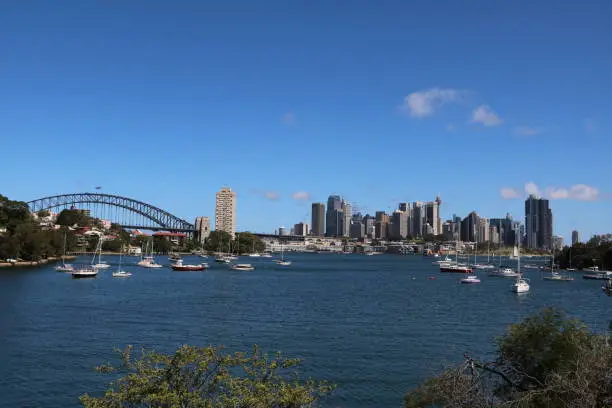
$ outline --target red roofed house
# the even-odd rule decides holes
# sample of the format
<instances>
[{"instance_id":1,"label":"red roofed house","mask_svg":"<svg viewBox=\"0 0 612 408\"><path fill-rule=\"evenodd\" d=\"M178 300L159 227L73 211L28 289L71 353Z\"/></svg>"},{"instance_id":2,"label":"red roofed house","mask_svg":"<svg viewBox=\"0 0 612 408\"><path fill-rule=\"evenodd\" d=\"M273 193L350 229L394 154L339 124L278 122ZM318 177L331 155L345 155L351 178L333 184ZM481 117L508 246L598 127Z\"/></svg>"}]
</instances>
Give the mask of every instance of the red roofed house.
<instances>
[{"instance_id":1,"label":"red roofed house","mask_svg":"<svg viewBox=\"0 0 612 408\"><path fill-rule=\"evenodd\" d=\"M160 237L164 238L174 244L180 246L182 246L184 240L187 236L187 234L183 233L161 231L159 232L155 232L152 237Z\"/></svg>"}]
</instances>

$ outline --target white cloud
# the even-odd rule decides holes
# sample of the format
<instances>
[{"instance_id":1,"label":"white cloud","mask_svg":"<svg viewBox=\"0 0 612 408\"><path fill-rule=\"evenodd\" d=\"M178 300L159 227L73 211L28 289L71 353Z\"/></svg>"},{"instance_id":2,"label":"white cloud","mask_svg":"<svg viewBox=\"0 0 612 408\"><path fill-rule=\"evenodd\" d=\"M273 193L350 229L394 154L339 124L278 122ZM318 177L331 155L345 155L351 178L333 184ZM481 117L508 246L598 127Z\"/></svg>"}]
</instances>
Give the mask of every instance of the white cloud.
<instances>
[{"instance_id":1,"label":"white cloud","mask_svg":"<svg viewBox=\"0 0 612 408\"><path fill-rule=\"evenodd\" d=\"M310 193L303 191L296 191L298 192L294 192L291 196L294 200L300 201L304 201L309 200L311 196Z\"/></svg>"},{"instance_id":2,"label":"white cloud","mask_svg":"<svg viewBox=\"0 0 612 408\"><path fill-rule=\"evenodd\" d=\"M454 89L444 89L435 87L425 90L412 93L405 97L404 102L402 106L402 110L406 111L413 117L421 118L422 117L431 116L435 110L450 102L455 102L461 99L466 92Z\"/></svg>"},{"instance_id":3,"label":"white cloud","mask_svg":"<svg viewBox=\"0 0 612 408\"><path fill-rule=\"evenodd\" d=\"M501 124L502 120L498 114L494 111L493 111L491 107L487 105L480 105L474 109L472 113L472 123L481 123L485 126L496 126Z\"/></svg>"},{"instance_id":4,"label":"white cloud","mask_svg":"<svg viewBox=\"0 0 612 408\"><path fill-rule=\"evenodd\" d=\"M257 195L259 195L263 197L268 200L273 201L279 200L280 196L276 191L269 190L251 189L251 193Z\"/></svg>"},{"instance_id":5,"label":"white cloud","mask_svg":"<svg viewBox=\"0 0 612 408\"><path fill-rule=\"evenodd\" d=\"M525 192L526 194L530 195L532 194L536 196L541 196L540 191L537 185L533 182L529 182L524 185Z\"/></svg>"},{"instance_id":6,"label":"white cloud","mask_svg":"<svg viewBox=\"0 0 612 408\"><path fill-rule=\"evenodd\" d=\"M519 126L515 129L515 133L520 136L533 136L541 133L542 131L541 129L537 128L530 127L524 126Z\"/></svg>"},{"instance_id":7,"label":"white cloud","mask_svg":"<svg viewBox=\"0 0 612 408\"><path fill-rule=\"evenodd\" d=\"M520 198L521 194L515 189L513 188L505 187L501 189L501 196L505 199L511 199Z\"/></svg>"},{"instance_id":8,"label":"white cloud","mask_svg":"<svg viewBox=\"0 0 612 408\"><path fill-rule=\"evenodd\" d=\"M282 118L282 122L286 124L294 124L296 120L295 114L292 113L292 112L288 112L284 114Z\"/></svg>"},{"instance_id":9,"label":"white cloud","mask_svg":"<svg viewBox=\"0 0 612 408\"><path fill-rule=\"evenodd\" d=\"M558 188L550 187L546 189L546 195L551 199L569 199L581 201L594 201L598 199L600 195L600 193L598 189L594 187L583 184L572 185L569 189L567 188Z\"/></svg>"}]
</instances>

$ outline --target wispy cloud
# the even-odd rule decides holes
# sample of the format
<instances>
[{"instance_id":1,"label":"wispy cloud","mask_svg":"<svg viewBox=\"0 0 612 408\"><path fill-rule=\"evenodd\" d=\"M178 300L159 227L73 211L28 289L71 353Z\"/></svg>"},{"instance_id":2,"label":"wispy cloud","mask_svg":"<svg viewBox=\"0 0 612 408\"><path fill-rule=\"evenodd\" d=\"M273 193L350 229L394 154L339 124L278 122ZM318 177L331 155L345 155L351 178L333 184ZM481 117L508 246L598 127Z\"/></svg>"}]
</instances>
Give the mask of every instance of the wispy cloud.
<instances>
[{"instance_id":1,"label":"wispy cloud","mask_svg":"<svg viewBox=\"0 0 612 408\"><path fill-rule=\"evenodd\" d=\"M515 189L506 187L501 189L501 196L505 199L511 199L520 198L521 194Z\"/></svg>"},{"instance_id":2,"label":"wispy cloud","mask_svg":"<svg viewBox=\"0 0 612 408\"><path fill-rule=\"evenodd\" d=\"M433 87L435 88L414 92L405 97L404 102L400 109L413 117L420 118L430 116L438 109L444 105L452 102L456 102L460 100L466 95L466 91L454 89Z\"/></svg>"},{"instance_id":3,"label":"wispy cloud","mask_svg":"<svg viewBox=\"0 0 612 408\"><path fill-rule=\"evenodd\" d=\"M472 115L472 123L480 123L487 127L492 126L497 126L501 124L502 120L500 116L489 106L484 104L478 106L473 110Z\"/></svg>"},{"instance_id":4,"label":"wispy cloud","mask_svg":"<svg viewBox=\"0 0 612 408\"><path fill-rule=\"evenodd\" d=\"M251 193L257 195L261 196L270 201L276 201L280 199L280 195L276 191L268 190L255 189L251 189Z\"/></svg>"},{"instance_id":5,"label":"wispy cloud","mask_svg":"<svg viewBox=\"0 0 612 408\"><path fill-rule=\"evenodd\" d=\"M515 128L515 134L519 136L532 136L540 134L543 130L540 128L531 127L525 126L519 126Z\"/></svg>"},{"instance_id":6,"label":"wispy cloud","mask_svg":"<svg viewBox=\"0 0 612 408\"><path fill-rule=\"evenodd\" d=\"M307 192L303 191L299 191L292 193L291 198L297 201L305 201L310 200L311 196L311 194Z\"/></svg>"},{"instance_id":7,"label":"wispy cloud","mask_svg":"<svg viewBox=\"0 0 612 408\"><path fill-rule=\"evenodd\" d=\"M539 197L544 197L553 200L558 200L563 199L581 201L595 201L601 198L602 196L599 190L595 187L584 184L578 184L567 187L548 187L541 189L535 182L529 182L525 184L523 193L517 189L509 187L505 187L501 189L501 196L505 199L512 199L521 198L525 195L530 195L532 194Z\"/></svg>"},{"instance_id":8,"label":"wispy cloud","mask_svg":"<svg viewBox=\"0 0 612 408\"><path fill-rule=\"evenodd\" d=\"M288 112L283 115L282 120L283 123L289 125L295 124L296 120L295 114L291 112Z\"/></svg>"}]
</instances>

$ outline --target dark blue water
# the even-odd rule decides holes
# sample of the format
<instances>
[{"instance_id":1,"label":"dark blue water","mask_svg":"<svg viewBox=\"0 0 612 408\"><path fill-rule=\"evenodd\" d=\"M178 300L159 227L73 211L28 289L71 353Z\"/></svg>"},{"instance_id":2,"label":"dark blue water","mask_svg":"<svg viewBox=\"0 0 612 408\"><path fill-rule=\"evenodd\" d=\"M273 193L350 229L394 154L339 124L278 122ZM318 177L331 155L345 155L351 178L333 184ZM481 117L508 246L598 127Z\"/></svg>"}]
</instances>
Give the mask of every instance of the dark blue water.
<instances>
[{"instance_id":1,"label":"dark blue water","mask_svg":"<svg viewBox=\"0 0 612 408\"><path fill-rule=\"evenodd\" d=\"M168 269L145 269L134 266L124 267L134 274L128 279L111 278L112 268L102 272L98 278L74 280L68 275L56 272L52 268L0 270L0 405L10 407L79 406L78 395L103 391L110 379L93 371L94 365L117 360L112 349L130 344L153 347L161 351L172 351L182 344L227 346L230 350L248 350L254 342L269 351L281 350L290 357L302 357L304 375L335 382L339 387L323 405L327 407L401 407L403 393L448 363L458 361L467 350L481 356L492 351L491 341L505 330L506 326L545 306L554 305L562 307L597 330L605 330L612 313L612 299L601 294L600 281L584 281L579 275L573 283L541 281L539 272L531 272L532 289L529 294L518 296L510 292L511 279L482 277L481 285L460 285L456 274L439 274L430 261L417 256L377 256L304 254L291 256L294 263L290 268L278 267L268 259L248 259L258 267L254 272L228 271L227 266L212 263L208 272L173 272Z\"/></svg>"}]
</instances>

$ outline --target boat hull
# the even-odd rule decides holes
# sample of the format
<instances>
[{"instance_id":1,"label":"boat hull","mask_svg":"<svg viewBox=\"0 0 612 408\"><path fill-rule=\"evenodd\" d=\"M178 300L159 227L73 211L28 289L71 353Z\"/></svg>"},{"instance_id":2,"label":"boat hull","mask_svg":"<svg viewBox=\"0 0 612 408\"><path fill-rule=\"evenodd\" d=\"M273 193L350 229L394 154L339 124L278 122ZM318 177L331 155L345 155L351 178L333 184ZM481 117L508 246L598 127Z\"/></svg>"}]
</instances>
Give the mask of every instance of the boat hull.
<instances>
[{"instance_id":1,"label":"boat hull","mask_svg":"<svg viewBox=\"0 0 612 408\"><path fill-rule=\"evenodd\" d=\"M177 271L202 271L206 269L207 267L203 265L187 265L183 266L171 266L172 270Z\"/></svg>"},{"instance_id":2,"label":"boat hull","mask_svg":"<svg viewBox=\"0 0 612 408\"><path fill-rule=\"evenodd\" d=\"M460 267L444 266L440 266L440 272L451 273L461 273L463 274L468 273L472 273L472 268Z\"/></svg>"}]
</instances>

